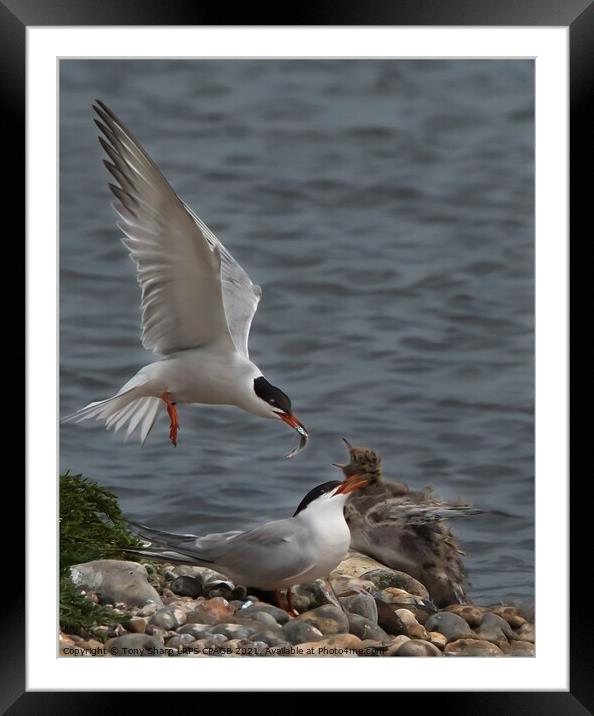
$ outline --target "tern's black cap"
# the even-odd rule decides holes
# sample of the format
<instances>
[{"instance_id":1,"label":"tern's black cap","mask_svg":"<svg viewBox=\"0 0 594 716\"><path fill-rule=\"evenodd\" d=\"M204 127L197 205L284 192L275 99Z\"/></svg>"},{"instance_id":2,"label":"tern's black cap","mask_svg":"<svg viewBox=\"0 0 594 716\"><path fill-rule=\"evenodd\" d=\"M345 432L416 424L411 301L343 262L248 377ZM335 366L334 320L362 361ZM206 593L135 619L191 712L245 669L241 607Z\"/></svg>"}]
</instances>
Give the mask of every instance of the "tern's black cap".
<instances>
[{"instance_id":1,"label":"tern's black cap","mask_svg":"<svg viewBox=\"0 0 594 716\"><path fill-rule=\"evenodd\" d=\"M289 398L283 391L269 383L262 375L254 380L254 390L257 396L272 406L288 414L292 414L291 402Z\"/></svg>"},{"instance_id":2,"label":"tern's black cap","mask_svg":"<svg viewBox=\"0 0 594 716\"><path fill-rule=\"evenodd\" d=\"M294 517L308 506L313 501L323 494L332 492L343 483L340 481L329 481L318 486L309 491L301 501L292 517Z\"/></svg>"}]
</instances>

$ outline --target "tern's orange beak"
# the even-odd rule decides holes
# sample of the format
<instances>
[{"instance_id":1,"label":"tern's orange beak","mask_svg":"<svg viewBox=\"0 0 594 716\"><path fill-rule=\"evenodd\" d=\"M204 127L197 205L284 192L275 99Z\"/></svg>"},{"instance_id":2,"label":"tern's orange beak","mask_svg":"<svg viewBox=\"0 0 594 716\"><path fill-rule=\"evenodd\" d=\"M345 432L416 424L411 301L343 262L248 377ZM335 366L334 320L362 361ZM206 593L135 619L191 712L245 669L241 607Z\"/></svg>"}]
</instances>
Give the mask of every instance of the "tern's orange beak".
<instances>
[{"instance_id":1,"label":"tern's orange beak","mask_svg":"<svg viewBox=\"0 0 594 716\"><path fill-rule=\"evenodd\" d=\"M299 434L300 438L298 446L291 451L287 456L287 458L293 457L301 451L307 444L309 437L307 430L303 424L292 414L279 410L275 411L279 418L293 429Z\"/></svg>"},{"instance_id":2,"label":"tern's orange beak","mask_svg":"<svg viewBox=\"0 0 594 716\"><path fill-rule=\"evenodd\" d=\"M301 422L293 415L289 413L282 411L275 411L283 421L287 424L292 428L296 430L300 427L306 434L307 431Z\"/></svg>"},{"instance_id":3,"label":"tern's orange beak","mask_svg":"<svg viewBox=\"0 0 594 716\"><path fill-rule=\"evenodd\" d=\"M357 474L354 474L349 477L339 486L334 494L347 494L363 487L368 484L368 480L364 478Z\"/></svg>"}]
</instances>

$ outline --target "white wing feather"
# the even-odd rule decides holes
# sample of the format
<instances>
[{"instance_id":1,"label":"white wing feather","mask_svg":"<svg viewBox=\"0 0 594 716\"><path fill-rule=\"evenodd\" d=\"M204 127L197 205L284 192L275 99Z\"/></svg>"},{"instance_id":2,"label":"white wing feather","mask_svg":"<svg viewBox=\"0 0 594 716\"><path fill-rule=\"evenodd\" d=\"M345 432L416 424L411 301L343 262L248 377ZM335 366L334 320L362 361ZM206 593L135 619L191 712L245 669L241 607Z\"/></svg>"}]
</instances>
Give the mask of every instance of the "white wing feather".
<instances>
[{"instance_id":1,"label":"white wing feather","mask_svg":"<svg viewBox=\"0 0 594 716\"><path fill-rule=\"evenodd\" d=\"M246 354L249 329L259 298L259 292L243 270L208 229L182 202L165 179L156 165L125 125L102 103L98 101L95 110L102 121L95 121L105 138L99 140L111 160L104 163L119 185L109 185L117 200L114 207L123 219L118 225L125 235L123 241L137 267L137 276L142 292L142 343L145 348L164 354L199 346L217 343L234 347Z\"/></svg>"},{"instance_id":2,"label":"white wing feather","mask_svg":"<svg viewBox=\"0 0 594 716\"><path fill-rule=\"evenodd\" d=\"M214 247L218 248L221 258L221 271L223 294L223 300L227 321L232 338L237 348L245 357L249 359L248 343L251 324L261 298L262 292L261 287L253 283L247 273L200 218L185 204L186 209L193 219L208 242Z\"/></svg>"}]
</instances>

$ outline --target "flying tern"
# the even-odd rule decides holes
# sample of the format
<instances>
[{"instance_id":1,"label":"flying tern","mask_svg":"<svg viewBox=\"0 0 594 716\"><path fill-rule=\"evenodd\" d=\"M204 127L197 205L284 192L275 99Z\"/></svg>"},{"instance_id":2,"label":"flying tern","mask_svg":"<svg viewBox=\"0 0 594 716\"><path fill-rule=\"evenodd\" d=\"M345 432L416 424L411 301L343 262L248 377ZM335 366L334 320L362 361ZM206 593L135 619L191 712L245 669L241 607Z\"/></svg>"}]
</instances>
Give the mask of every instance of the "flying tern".
<instances>
[{"instance_id":1,"label":"flying tern","mask_svg":"<svg viewBox=\"0 0 594 716\"><path fill-rule=\"evenodd\" d=\"M108 185L115 197L113 207L122 219L117 225L124 235L122 240L137 268L137 278L142 294L142 345L163 357L143 367L111 397L88 405L65 419L79 422L91 418L103 421L107 429L117 431L126 426L127 439L137 430L142 444L146 440L161 406L165 406L170 420L170 441L176 446L179 420L176 404L185 403L234 405L256 416L283 421L299 434L299 444L286 457L292 457L306 446L308 431L293 413L290 398L266 379L259 368L248 357L248 335L262 292L205 224L177 195L148 154L120 119L99 99L93 107L99 118L94 120L102 134L98 139L109 158L103 161L116 183Z\"/></svg>"}]
</instances>

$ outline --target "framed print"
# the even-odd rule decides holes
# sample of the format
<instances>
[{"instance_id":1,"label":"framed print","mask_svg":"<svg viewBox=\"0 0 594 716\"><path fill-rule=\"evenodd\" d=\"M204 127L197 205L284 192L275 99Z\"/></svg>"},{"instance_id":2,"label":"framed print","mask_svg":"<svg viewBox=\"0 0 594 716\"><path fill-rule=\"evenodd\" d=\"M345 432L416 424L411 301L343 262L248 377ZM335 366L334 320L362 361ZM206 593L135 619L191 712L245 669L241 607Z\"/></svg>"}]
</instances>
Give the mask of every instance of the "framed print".
<instances>
[{"instance_id":1,"label":"framed print","mask_svg":"<svg viewBox=\"0 0 594 716\"><path fill-rule=\"evenodd\" d=\"M333 12L322 6L289 22L271 15L222 24L214 10L175 4L46 4L2 1L6 117L27 141L27 589L18 609L5 608L6 631L22 627L3 672L6 713L56 712L106 703L104 691L451 691L458 712L586 713L588 701L587 590L568 543L579 544L585 506L569 500L569 226L574 233L586 186L568 179L586 161L586 80L592 70L592 4L573 2L560 7L455 3L367 12L348 4Z\"/></svg>"}]
</instances>

